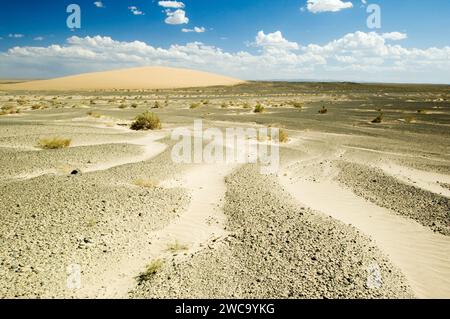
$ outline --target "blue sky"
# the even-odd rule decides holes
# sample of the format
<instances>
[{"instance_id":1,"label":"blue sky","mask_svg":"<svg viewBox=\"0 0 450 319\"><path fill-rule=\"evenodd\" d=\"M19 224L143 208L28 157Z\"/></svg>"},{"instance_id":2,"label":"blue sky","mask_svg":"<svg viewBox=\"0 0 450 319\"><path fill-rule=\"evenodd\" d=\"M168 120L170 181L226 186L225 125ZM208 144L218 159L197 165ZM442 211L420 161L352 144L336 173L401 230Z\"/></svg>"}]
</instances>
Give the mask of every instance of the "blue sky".
<instances>
[{"instance_id":1,"label":"blue sky","mask_svg":"<svg viewBox=\"0 0 450 319\"><path fill-rule=\"evenodd\" d=\"M449 83L449 60L450 0L380 0L376 1L348 0L200 0L168 1L164 5L155 0L105 0L95 5L93 0L54 1L50 0L26 1L1 1L0 8L0 62L0 77L49 77L84 72L109 69L115 66L126 67L155 64L197 68L248 79L321 79L399 82L430 82ZM70 30L66 25L66 6L76 2L81 8L81 29ZM381 29L368 29L366 7L371 4L378 4L381 10ZM125 45L137 41L147 46L134 55ZM177 10L182 10L181 20L166 21L170 14L178 15ZM102 50L106 38L114 42L109 49ZM97 37L94 46L85 39ZM411 71L413 64L422 66ZM68 38L79 39L68 43ZM157 48L168 51L156 52ZM188 43L203 43L196 46ZM180 47L170 50L175 44ZM196 30L201 32L182 32ZM60 46L62 50L51 46ZM130 55L129 61L124 55Z\"/></svg>"}]
</instances>

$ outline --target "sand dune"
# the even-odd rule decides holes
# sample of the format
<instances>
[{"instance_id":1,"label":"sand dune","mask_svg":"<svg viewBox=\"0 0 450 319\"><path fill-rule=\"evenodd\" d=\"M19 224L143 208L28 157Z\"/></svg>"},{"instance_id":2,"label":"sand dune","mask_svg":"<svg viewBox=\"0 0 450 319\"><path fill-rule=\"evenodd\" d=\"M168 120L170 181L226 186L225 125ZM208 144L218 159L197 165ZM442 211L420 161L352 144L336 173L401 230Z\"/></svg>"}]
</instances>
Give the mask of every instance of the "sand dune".
<instances>
[{"instance_id":1,"label":"sand dune","mask_svg":"<svg viewBox=\"0 0 450 319\"><path fill-rule=\"evenodd\" d=\"M89 73L47 80L42 80L11 84L0 85L0 89L11 90L101 90L124 89L164 89L213 86L226 85L234 85L242 83L244 81L215 74L191 70L162 67L142 67L140 68L125 69L102 72Z\"/></svg>"}]
</instances>

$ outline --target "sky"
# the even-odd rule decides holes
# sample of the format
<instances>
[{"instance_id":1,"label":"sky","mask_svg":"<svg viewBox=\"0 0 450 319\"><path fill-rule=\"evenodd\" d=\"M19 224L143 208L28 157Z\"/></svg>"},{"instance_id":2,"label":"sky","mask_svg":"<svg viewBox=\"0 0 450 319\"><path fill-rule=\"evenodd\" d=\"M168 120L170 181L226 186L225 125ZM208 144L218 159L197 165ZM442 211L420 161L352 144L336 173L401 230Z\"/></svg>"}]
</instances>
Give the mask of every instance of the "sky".
<instances>
[{"instance_id":1,"label":"sky","mask_svg":"<svg viewBox=\"0 0 450 319\"><path fill-rule=\"evenodd\" d=\"M172 1L144 0L62 0L8 1L0 2L0 78L49 78L87 72L154 65L188 68L212 72L249 80L298 80L380 82L450 83L450 1L446 0L239 0L194 0ZM66 12L70 4L77 4L80 14L76 11Z\"/></svg>"}]
</instances>

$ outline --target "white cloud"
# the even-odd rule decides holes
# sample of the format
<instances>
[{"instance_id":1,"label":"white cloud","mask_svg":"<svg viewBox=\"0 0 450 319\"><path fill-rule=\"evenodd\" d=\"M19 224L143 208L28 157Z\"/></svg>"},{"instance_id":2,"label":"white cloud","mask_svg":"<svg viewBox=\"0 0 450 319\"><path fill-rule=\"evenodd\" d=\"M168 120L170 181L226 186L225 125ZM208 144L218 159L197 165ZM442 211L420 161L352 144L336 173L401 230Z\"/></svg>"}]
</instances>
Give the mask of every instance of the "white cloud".
<instances>
[{"instance_id":1,"label":"white cloud","mask_svg":"<svg viewBox=\"0 0 450 319\"><path fill-rule=\"evenodd\" d=\"M104 8L105 7L103 3L101 1L98 1L94 2L94 5L98 8Z\"/></svg>"},{"instance_id":2,"label":"white cloud","mask_svg":"<svg viewBox=\"0 0 450 319\"><path fill-rule=\"evenodd\" d=\"M33 39L36 41L43 41L44 39L44 37L40 36L36 37Z\"/></svg>"},{"instance_id":3,"label":"white cloud","mask_svg":"<svg viewBox=\"0 0 450 319\"><path fill-rule=\"evenodd\" d=\"M123 42L100 36L90 37L69 37L65 45L58 45L26 47L15 47L0 53L0 73L5 77L17 76L26 77L47 77L78 73L148 65L160 65L189 68L220 73L245 79L265 80L274 79L324 79L346 81L423 82L450 83L450 47L436 48L406 48L396 44L389 44L382 34L374 32L356 32L347 34L337 39L324 44L311 43L303 46L287 39L279 31L267 34L260 30L252 44L262 50L254 54L246 51L232 52L225 51L220 48L197 42L180 45L172 45L166 48L158 47L139 41Z\"/></svg>"},{"instance_id":4,"label":"white cloud","mask_svg":"<svg viewBox=\"0 0 450 319\"><path fill-rule=\"evenodd\" d=\"M166 10L167 17L164 21L168 24L174 25L187 24L189 21L189 19L186 15L185 11L181 9L178 9L174 11Z\"/></svg>"},{"instance_id":5,"label":"white cloud","mask_svg":"<svg viewBox=\"0 0 450 319\"><path fill-rule=\"evenodd\" d=\"M140 9L139 11L139 8L135 6L131 6L127 8L130 10L133 15L144 15L144 11L143 13Z\"/></svg>"},{"instance_id":6,"label":"white cloud","mask_svg":"<svg viewBox=\"0 0 450 319\"><path fill-rule=\"evenodd\" d=\"M254 45L261 47L265 50L299 50L299 45L294 42L290 42L283 37L282 32L278 31L271 33L265 34L264 31L259 31L255 39Z\"/></svg>"},{"instance_id":7,"label":"white cloud","mask_svg":"<svg viewBox=\"0 0 450 319\"><path fill-rule=\"evenodd\" d=\"M160 1L159 0L158 5L165 8L173 8L175 9L184 8L185 6L183 2L175 1Z\"/></svg>"},{"instance_id":8,"label":"white cloud","mask_svg":"<svg viewBox=\"0 0 450 319\"><path fill-rule=\"evenodd\" d=\"M203 33L207 30L203 27L194 27L194 29L184 28L183 27L182 32L188 33L191 32L199 33Z\"/></svg>"},{"instance_id":9,"label":"white cloud","mask_svg":"<svg viewBox=\"0 0 450 319\"><path fill-rule=\"evenodd\" d=\"M408 38L407 34L398 32L392 32L388 33L383 33L382 36L384 39L389 40L397 41L406 39Z\"/></svg>"},{"instance_id":10,"label":"white cloud","mask_svg":"<svg viewBox=\"0 0 450 319\"><path fill-rule=\"evenodd\" d=\"M22 38L25 36L22 34L9 34L8 37L11 38Z\"/></svg>"},{"instance_id":11,"label":"white cloud","mask_svg":"<svg viewBox=\"0 0 450 319\"><path fill-rule=\"evenodd\" d=\"M340 0L307 0L307 4L306 6L309 11L313 13L328 12L336 12L340 11L344 9L352 8L353 6L352 2L347 2Z\"/></svg>"}]
</instances>

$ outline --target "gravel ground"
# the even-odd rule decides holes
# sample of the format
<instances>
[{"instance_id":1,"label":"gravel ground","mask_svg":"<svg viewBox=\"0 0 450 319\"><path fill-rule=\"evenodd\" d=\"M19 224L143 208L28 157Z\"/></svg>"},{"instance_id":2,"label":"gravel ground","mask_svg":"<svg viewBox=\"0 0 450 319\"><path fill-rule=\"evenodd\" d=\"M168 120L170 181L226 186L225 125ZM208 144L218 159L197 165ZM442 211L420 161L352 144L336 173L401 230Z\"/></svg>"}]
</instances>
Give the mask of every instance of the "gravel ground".
<instances>
[{"instance_id":1,"label":"gravel ground","mask_svg":"<svg viewBox=\"0 0 450 319\"><path fill-rule=\"evenodd\" d=\"M70 297L73 291L68 290L66 286L66 267L71 264L80 264L82 271L82 276L86 276L113 262L118 258L129 255L147 245L146 239L151 231L164 227L184 210L189 200L188 194L183 189L143 188L128 184L141 175L130 173L124 181L112 170L71 176L44 175L30 180L5 183L0 186L0 206L2 210L0 228L2 247L0 251L0 296L6 298L13 297L31 297L35 298ZM177 171L167 160L167 154L163 153L152 161L122 166L116 170L142 172L160 171L173 173ZM158 182L160 175L154 174L154 181Z\"/></svg>"},{"instance_id":2,"label":"gravel ground","mask_svg":"<svg viewBox=\"0 0 450 319\"><path fill-rule=\"evenodd\" d=\"M416 187L402 183L393 177L387 175L379 169L360 164L345 162L339 162L340 172L337 178L342 183L353 190L357 195L365 198L377 205L387 208L401 215L411 218L435 231L446 235L450 235L450 199L431 192L426 191Z\"/></svg>"},{"instance_id":3,"label":"gravel ground","mask_svg":"<svg viewBox=\"0 0 450 319\"><path fill-rule=\"evenodd\" d=\"M9 148L0 148L0 155L2 160L0 162L1 178L12 178L18 176L25 177L29 175L33 176L38 174L51 172L58 173L69 173L76 169L83 170L88 169L94 165L106 162L112 162L116 159L122 157L134 157L142 154L142 149L140 146L127 144L106 144L98 145L73 147L66 149L31 151L19 151Z\"/></svg>"},{"instance_id":4,"label":"gravel ground","mask_svg":"<svg viewBox=\"0 0 450 319\"><path fill-rule=\"evenodd\" d=\"M225 211L228 218L227 227L230 234L224 241L209 244L206 249L197 254L182 258L175 256L171 260L167 260L161 270L150 280L139 285L130 295L135 298L394 298L405 298L413 296L404 278L375 246L371 241L352 228L325 216L295 205L272 176L261 176L255 166L245 166L227 178L227 189ZM368 285L368 270L371 265L378 265L383 283L379 289L371 289Z\"/></svg>"}]
</instances>

